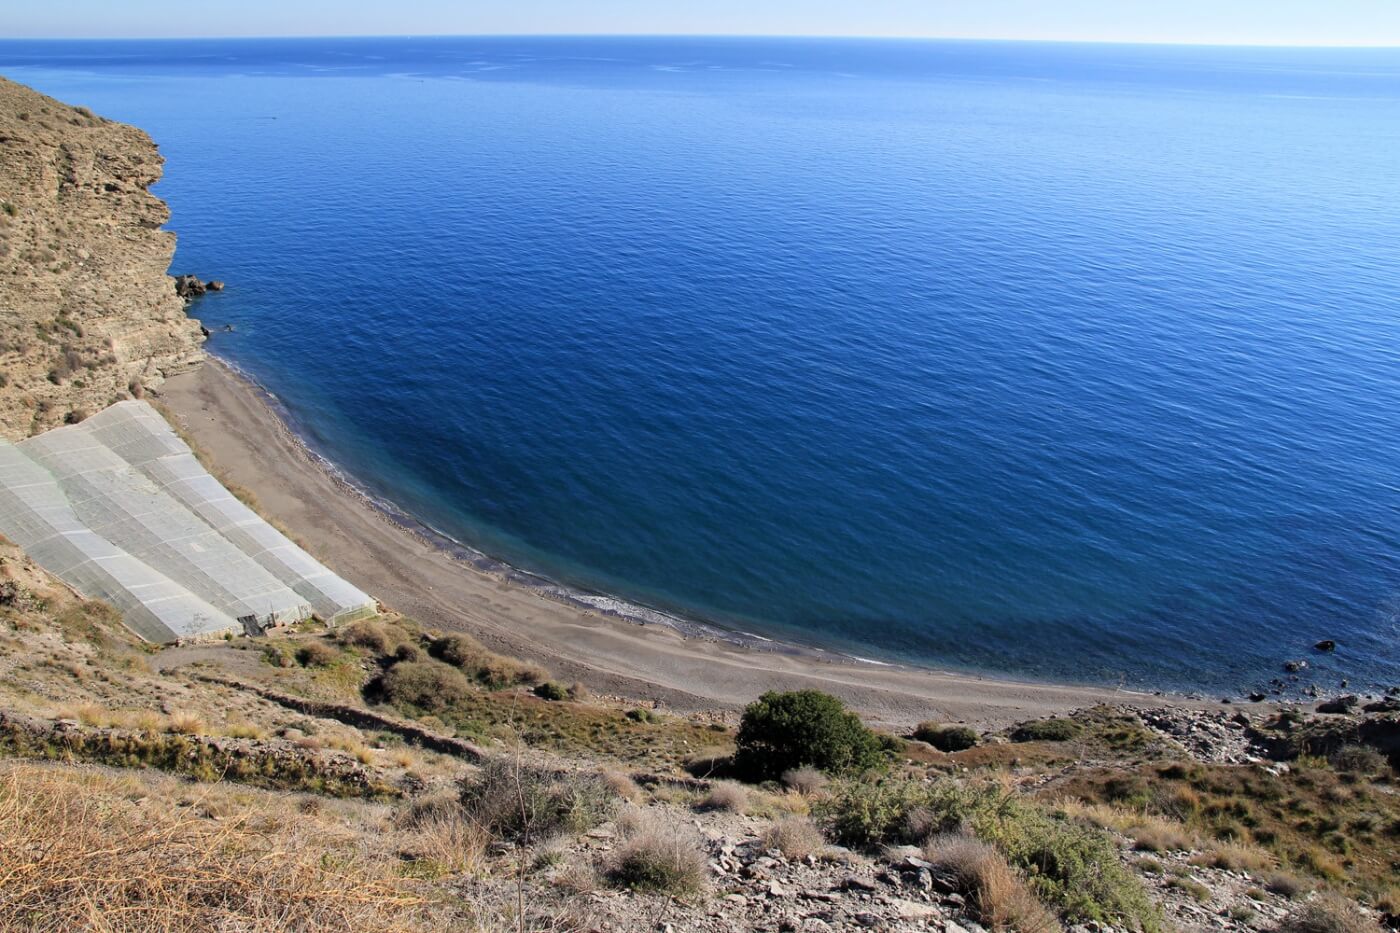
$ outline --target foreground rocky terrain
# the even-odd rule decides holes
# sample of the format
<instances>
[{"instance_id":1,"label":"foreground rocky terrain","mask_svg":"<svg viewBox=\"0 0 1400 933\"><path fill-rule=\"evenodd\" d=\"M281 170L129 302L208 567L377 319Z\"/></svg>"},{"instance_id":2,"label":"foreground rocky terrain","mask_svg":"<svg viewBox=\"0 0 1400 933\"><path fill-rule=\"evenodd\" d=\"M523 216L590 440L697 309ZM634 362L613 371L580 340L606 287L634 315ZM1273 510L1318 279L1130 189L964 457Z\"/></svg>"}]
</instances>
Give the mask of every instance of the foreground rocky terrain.
<instances>
[{"instance_id":1,"label":"foreground rocky terrain","mask_svg":"<svg viewBox=\"0 0 1400 933\"><path fill-rule=\"evenodd\" d=\"M733 752L745 741L728 716L679 713L554 682L537 666L494 654L466 636L430 632L393 613L332 631L315 622L269 637L157 650L131 637L107 607L78 599L7 544L0 551L0 929L73 929L72 918L94 910L107 918L88 929L528 930L932 930L955 933L995 930L1373 930L1400 923L1400 796L1395 791L1400 719L1386 712L1327 714L1267 705L1220 711L1157 707L1101 707L990 732L949 724L926 724L912 736L875 735L872 770L798 768L764 779L742 773Z\"/></svg>"},{"instance_id":2,"label":"foreground rocky terrain","mask_svg":"<svg viewBox=\"0 0 1400 933\"><path fill-rule=\"evenodd\" d=\"M200 324L185 315L185 304L167 273L175 245L174 234L160 229L170 216L165 204L147 190L160 178L163 161L152 140L142 130L98 117L85 108L70 106L0 77L0 436L16 440L158 386L167 375L189 368L202 358Z\"/></svg>"}]
</instances>

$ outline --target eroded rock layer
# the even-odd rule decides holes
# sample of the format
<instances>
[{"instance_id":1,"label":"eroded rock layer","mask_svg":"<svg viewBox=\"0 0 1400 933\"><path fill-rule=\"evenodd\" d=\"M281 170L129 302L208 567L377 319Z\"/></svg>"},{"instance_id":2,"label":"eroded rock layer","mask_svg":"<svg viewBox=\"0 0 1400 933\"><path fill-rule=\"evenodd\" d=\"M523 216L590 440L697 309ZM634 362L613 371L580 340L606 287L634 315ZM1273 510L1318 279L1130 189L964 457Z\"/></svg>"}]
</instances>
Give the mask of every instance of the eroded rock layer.
<instances>
[{"instance_id":1,"label":"eroded rock layer","mask_svg":"<svg viewBox=\"0 0 1400 933\"><path fill-rule=\"evenodd\" d=\"M15 441L157 387L167 376L196 365L202 357L200 323L189 317L168 273L176 236L159 228L170 218L166 204L147 190L161 177L163 160L151 138L141 130L94 115L85 108L71 106L0 77L0 435Z\"/></svg>"}]
</instances>

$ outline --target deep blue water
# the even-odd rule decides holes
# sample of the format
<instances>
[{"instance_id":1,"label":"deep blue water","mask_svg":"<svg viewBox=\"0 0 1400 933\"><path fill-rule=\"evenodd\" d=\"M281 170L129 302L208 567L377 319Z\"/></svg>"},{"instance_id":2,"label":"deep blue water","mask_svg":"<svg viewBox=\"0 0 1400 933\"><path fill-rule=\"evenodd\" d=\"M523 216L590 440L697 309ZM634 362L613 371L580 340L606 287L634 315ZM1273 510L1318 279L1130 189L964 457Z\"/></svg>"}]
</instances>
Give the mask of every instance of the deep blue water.
<instances>
[{"instance_id":1,"label":"deep blue water","mask_svg":"<svg viewBox=\"0 0 1400 933\"><path fill-rule=\"evenodd\" d=\"M209 326L236 325L210 343L277 393L323 451L379 494L481 550L564 581L763 634L835 646L858 654L1041 677L1231 691L1261 683L1324 636L1342 647L1313 665L1322 686L1400 682L1400 51L1258 50L1002 43L667 39L381 39L176 42L0 42L0 72L149 130L169 160L157 192L171 203L180 244L174 268L230 282L196 310Z\"/></svg>"}]
</instances>

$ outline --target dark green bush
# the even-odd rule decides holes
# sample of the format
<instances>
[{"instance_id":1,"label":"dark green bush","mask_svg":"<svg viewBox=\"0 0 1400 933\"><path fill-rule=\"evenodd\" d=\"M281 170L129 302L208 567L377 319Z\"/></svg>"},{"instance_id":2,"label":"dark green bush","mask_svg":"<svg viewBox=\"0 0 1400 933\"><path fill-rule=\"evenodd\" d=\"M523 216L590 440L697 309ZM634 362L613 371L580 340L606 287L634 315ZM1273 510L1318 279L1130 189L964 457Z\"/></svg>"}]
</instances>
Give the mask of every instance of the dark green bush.
<instances>
[{"instance_id":1,"label":"dark green bush","mask_svg":"<svg viewBox=\"0 0 1400 933\"><path fill-rule=\"evenodd\" d=\"M932 722L919 723L913 733L913 738L929 744L943 752L955 752L972 748L978 744L979 736L975 730L964 726L945 725Z\"/></svg>"},{"instance_id":2,"label":"dark green bush","mask_svg":"<svg viewBox=\"0 0 1400 933\"><path fill-rule=\"evenodd\" d=\"M829 773L857 773L883 764L886 758L884 743L835 697L816 690L782 693L769 691L745 709L736 741L735 765L738 772L753 781L775 780L788 770L810 766Z\"/></svg>"},{"instance_id":3,"label":"dark green bush","mask_svg":"<svg viewBox=\"0 0 1400 933\"><path fill-rule=\"evenodd\" d=\"M384 698L390 702L414 707L428 712L439 712L450 708L465 700L473 689L460 671L435 661L397 663L383 677L380 686Z\"/></svg>"},{"instance_id":4,"label":"dark green bush","mask_svg":"<svg viewBox=\"0 0 1400 933\"><path fill-rule=\"evenodd\" d=\"M1023 723L1012 732L1011 739L1016 742L1045 741L1066 741L1077 737L1082 730L1081 726L1073 720L1058 718L1051 718Z\"/></svg>"}]
</instances>

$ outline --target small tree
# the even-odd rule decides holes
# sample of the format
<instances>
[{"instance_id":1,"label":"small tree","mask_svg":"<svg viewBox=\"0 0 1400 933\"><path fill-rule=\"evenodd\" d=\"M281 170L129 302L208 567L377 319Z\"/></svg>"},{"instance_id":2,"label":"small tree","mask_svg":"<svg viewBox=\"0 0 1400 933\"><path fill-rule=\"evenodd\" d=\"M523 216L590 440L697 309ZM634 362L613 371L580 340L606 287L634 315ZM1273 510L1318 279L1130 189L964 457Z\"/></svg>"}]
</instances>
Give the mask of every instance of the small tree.
<instances>
[{"instance_id":1,"label":"small tree","mask_svg":"<svg viewBox=\"0 0 1400 933\"><path fill-rule=\"evenodd\" d=\"M737 749L734 760L737 771L752 780L777 779L788 770L809 766L831 773L861 772L883 762L883 745L877 736L835 697L816 690L782 693L770 691L745 709L737 738Z\"/></svg>"}]
</instances>

